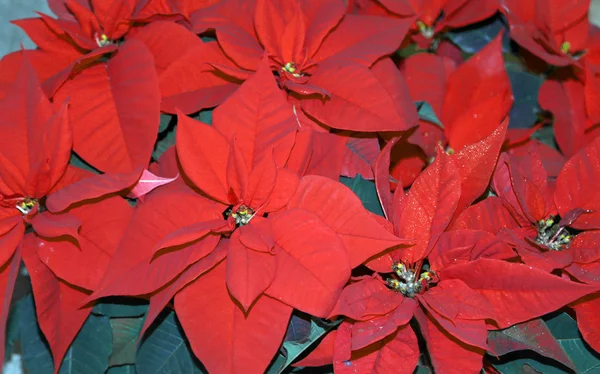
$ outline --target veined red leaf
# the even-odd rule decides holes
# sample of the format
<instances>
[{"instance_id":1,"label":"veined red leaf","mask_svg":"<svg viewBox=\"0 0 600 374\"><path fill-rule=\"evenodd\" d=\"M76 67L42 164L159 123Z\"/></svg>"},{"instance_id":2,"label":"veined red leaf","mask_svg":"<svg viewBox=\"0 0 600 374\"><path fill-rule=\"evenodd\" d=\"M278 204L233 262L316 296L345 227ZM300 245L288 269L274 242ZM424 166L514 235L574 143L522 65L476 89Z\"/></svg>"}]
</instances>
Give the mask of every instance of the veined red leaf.
<instances>
[{"instance_id":1,"label":"veined red leaf","mask_svg":"<svg viewBox=\"0 0 600 374\"><path fill-rule=\"evenodd\" d=\"M285 164L293 146L296 130L298 126L291 105L287 102L283 93L278 87L270 68L265 61L253 75L227 100L214 111L213 118L214 127L229 139L235 134L240 148L250 170L272 149L276 164L281 167Z\"/></svg>"},{"instance_id":2,"label":"veined red leaf","mask_svg":"<svg viewBox=\"0 0 600 374\"><path fill-rule=\"evenodd\" d=\"M128 172L148 166L158 131L160 108L160 95L157 76L152 55L144 44L133 39L120 46L117 55L106 63L93 66L86 69L59 89L54 98L59 102L71 96L71 120L73 124L74 150L84 159L95 167L105 172Z\"/></svg>"},{"instance_id":3,"label":"veined red leaf","mask_svg":"<svg viewBox=\"0 0 600 374\"><path fill-rule=\"evenodd\" d=\"M285 333L292 308L279 301L264 295L257 300L246 316L229 294L226 287L226 264L222 263L179 292L175 297L175 310L195 354L210 372L227 373L250 372L263 372L277 351ZM213 322L206 323L207 319Z\"/></svg>"},{"instance_id":4,"label":"veined red leaf","mask_svg":"<svg viewBox=\"0 0 600 374\"><path fill-rule=\"evenodd\" d=\"M497 324L499 328L504 328L554 311L571 302L596 291L598 287L573 282L527 265L492 259L478 259L469 263L452 266L438 271L440 279L460 279L470 287L485 296L493 307L495 315L493 319Z\"/></svg>"},{"instance_id":5,"label":"veined red leaf","mask_svg":"<svg viewBox=\"0 0 600 374\"><path fill-rule=\"evenodd\" d=\"M354 268L364 262L368 258L380 253L387 249L408 241L397 237L389 232L376 221L365 209L357 196L349 189L338 182L320 176L305 176L301 180L296 193L288 203L288 209L298 208L309 211L317 216L341 238L346 248L350 262L350 266Z\"/></svg>"},{"instance_id":6,"label":"veined red leaf","mask_svg":"<svg viewBox=\"0 0 600 374\"><path fill-rule=\"evenodd\" d=\"M275 277L272 283L265 293L295 308L315 316L326 318L332 310L339 295L350 276L350 263L343 242L333 230L315 214L303 209L289 209L269 218L276 246L275 253L277 264L277 269Z\"/></svg>"},{"instance_id":7,"label":"veined red leaf","mask_svg":"<svg viewBox=\"0 0 600 374\"><path fill-rule=\"evenodd\" d=\"M598 180L600 177L600 137L597 138L567 161L557 179L554 199L558 210L561 216L565 216L569 211L580 208L586 211L576 220L570 226L579 230L600 229L600 195L597 190Z\"/></svg>"},{"instance_id":8,"label":"veined red leaf","mask_svg":"<svg viewBox=\"0 0 600 374\"><path fill-rule=\"evenodd\" d=\"M436 243L439 237L449 224L457 206L460 196L460 177L457 169L451 157L449 157L439 146L436 159L417 179L413 184L409 192L400 204L401 208L395 214L396 231L399 236L413 239L416 245L404 249L401 254L402 260L408 263L414 263L426 257Z\"/></svg>"}]
</instances>

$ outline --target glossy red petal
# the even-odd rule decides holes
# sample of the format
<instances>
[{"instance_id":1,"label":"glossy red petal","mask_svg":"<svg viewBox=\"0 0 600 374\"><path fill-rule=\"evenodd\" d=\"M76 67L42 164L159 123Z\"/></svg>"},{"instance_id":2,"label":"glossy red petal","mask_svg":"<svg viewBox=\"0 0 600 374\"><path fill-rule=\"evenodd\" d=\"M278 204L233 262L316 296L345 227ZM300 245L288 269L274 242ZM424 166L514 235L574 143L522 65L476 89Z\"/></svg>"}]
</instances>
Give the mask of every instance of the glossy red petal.
<instances>
[{"instance_id":1,"label":"glossy red petal","mask_svg":"<svg viewBox=\"0 0 600 374\"><path fill-rule=\"evenodd\" d=\"M400 204L401 208L395 218L397 234L401 237L413 239L416 244L403 250L401 256L402 260L412 264L426 257L436 243L439 237L449 224L457 206L460 196L460 177L457 169L451 157L445 154L439 147L436 159L417 179L413 184L409 192Z\"/></svg>"},{"instance_id":2,"label":"glossy red petal","mask_svg":"<svg viewBox=\"0 0 600 374\"><path fill-rule=\"evenodd\" d=\"M179 112L178 117L178 127L176 143L178 158L185 173L197 187L210 196L224 203L228 202L229 187L227 181L227 167L230 145L226 138L214 128L203 123L197 122Z\"/></svg>"},{"instance_id":3,"label":"glossy red petal","mask_svg":"<svg viewBox=\"0 0 600 374\"><path fill-rule=\"evenodd\" d=\"M289 209L298 208L309 211L317 216L340 237L345 245L350 261L350 266L354 268L362 263L367 259L387 249L406 242L392 234L379 224L365 209L359 199L351 190L337 182L323 177L313 176L305 176L300 182L298 189L288 204Z\"/></svg>"},{"instance_id":4,"label":"glossy red petal","mask_svg":"<svg viewBox=\"0 0 600 374\"><path fill-rule=\"evenodd\" d=\"M292 310L289 306L267 296L260 297L246 316L229 294L225 285L226 273L226 265L222 263L181 291L175 297L175 310L195 354L210 372L228 373L249 372L264 372L282 342Z\"/></svg>"},{"instance_id":5,"label":"glossy red petal","mask_svg":"<svg viewBox=\"0 0 600 374\"><path fill-rule=\"evenodd\" d=\"M494 319L499 328L504 328L554 311L571 302L596 291L598 287L573 282L526 265L491 259L479 259L470 263L451 266L438 272L441 279L460 279L470 287L486 297L494 309L495 314Z\"/></svg>"},{"instance_id":6,"label":"glossy red petal","mask_svg":"<svg viewBox=\"0 0 600 374\"><path fill-rule=\"evenodd\" d=\"M350 263L343 242L333 230L315 214L303 209L289 209L269 218L276 246L277 272L272 284L265 293L295 308L315 316L327 317L332 310L343 286L350 277Z\"/></svg>"},{"instance_id":7,"label":"glossy red petal","mask_svg":"<svg viewBox=\"0 0 600 374\"><path fill-rule=\"evenodd\" d=\"M571 224L571 227L582 230L596 229L600 228L600 194L598 194L596 188L600 174L600 136L568 160L561 171L556 181L556 188L554 196L554 200L561 216L566 215L569 211L579 208L586 210L575 222Z\"/></svg>"}]
</instances>

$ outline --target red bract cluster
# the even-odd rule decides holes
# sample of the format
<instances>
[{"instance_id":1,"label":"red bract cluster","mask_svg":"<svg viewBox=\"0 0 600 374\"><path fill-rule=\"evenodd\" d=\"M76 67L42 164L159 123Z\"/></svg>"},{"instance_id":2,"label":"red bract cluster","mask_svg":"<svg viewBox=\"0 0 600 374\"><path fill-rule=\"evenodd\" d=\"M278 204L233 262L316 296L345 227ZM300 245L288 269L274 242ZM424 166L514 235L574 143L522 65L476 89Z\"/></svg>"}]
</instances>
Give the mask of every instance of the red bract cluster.
<instances>
[{"instance_id":1,"label":"red bract cluster","mask_svg":"<svg viewBox=\"0 0 600 374\"><path fill-rule=\"evenodd\" d=\"M49 344L56 369L96 302L112 295L140 298L150 302L142 335L166 307L174 309L196 358L212 373L263 373L278 352L294 311L339 323L297 366L333 365L336 373L412 373L424 353L436 373L478 373L488 363L483 355L493 351L490 332L511 327L566 307L573 309L583 338L600 353L600 154L600 41L587 16L590 1L446 0L214 0L49 0L57 19L47 15L15 21L39 47L6 55L0 63L0 277L2 299L0 352L4 350L4 327L21 259L30 274L39 325ZM520 50L510 56L532 73L543 73L536 126L515 124L509 113L516 103L505 61L509 38ZM462 53L446 34L492 17L502 17L508 26L474 54ZM383 216L367 211L358 195L339 181L339 177L373 179ZM551 122L557 149L531 137Z\"/></svg>"}]
</instances>

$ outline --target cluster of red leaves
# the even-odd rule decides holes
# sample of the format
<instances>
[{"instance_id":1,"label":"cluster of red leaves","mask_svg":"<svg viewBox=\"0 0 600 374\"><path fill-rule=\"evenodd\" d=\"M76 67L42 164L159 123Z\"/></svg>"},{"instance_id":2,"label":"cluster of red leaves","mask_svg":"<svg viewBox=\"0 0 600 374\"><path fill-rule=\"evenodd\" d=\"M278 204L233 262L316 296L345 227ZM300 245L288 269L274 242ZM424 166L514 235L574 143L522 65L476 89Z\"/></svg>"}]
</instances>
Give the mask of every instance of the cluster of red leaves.
<instances>
[{"instance_id":1,"label":"cluster of red leaves","mask_svg":"<svg viewBox=\"0 0 600 374\"><path fill-rule=\"evenodd\" d=\"M143 332L171 301L193 350L211 373L263 372L280 347L293 309L321 318L344 319L299 366L334 364L336 373L412 373L420 355L415 327L425 339L432 365L438 373L478 373L483 366L489 332L533 319L568 305L574 309L583 337L600 352L600 193L600 141L596 125L600 120L600 40L587 21L589 1L429 0L221 0L49 0L57 19L46 15L15 21L39 47L10 54L0 62L0 293L3 300L0 323L4 326L19 264L23 260L31 276L39 324L49 343L57 371L65 353L98 298L117 295L146 298L150 305ZM508 114L514 101L502 54L501 35L465 62L452 44L439 38L444 32L489 18L498 11L507 15L511 37L535 63L557 66L540 90L540 105L554 114L554 128L560 152L529 138L535 130L508 130ZM386 218L368 212L354 193L337 181L339 176L358 176L374 180ZM155 161L151 156L158 136L160 113L177 114L176 144ZM418 117L414 101L427 101L445 126L441 127ZM399 61L389 58L399 48L414 43L429 50ZM95 174L69 164L72 151L102 173ZM212 127L187 116L215 107ZM198 35L216 35L216 41L204 41Z\"/></svg>"}]
</instances>

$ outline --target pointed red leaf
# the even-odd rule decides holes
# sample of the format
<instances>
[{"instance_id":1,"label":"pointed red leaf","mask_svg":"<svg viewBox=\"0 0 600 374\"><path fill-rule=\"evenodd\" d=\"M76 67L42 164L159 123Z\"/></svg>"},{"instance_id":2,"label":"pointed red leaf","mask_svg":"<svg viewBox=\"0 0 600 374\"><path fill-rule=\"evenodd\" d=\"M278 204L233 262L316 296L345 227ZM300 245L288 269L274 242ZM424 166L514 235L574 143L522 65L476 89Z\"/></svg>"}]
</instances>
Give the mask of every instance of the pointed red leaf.
<instances>
[{"instance_id":1,"label":"pointed red leaf","mask_svg":"<svg viewBox=\"0 0 600 374\"><path fill-rule=\"evenodd\" d=\"M44 212L36 215L30 222L37 235L47 238L52 238L59 237L64 235L69 236L77 241L79 237L79 230L81 227L82 222L75 216L69 213L66 213L58 215L54 215L49 213Z\"/></svg>"},{"instance_id":2,"label":"pointed red leaf","mask_svg":"<svg viewBox=\"0 0 600 374\"><path fill-rule=\"evenodd\" d=\"M367 278L358 282L350 284L344 288L330 317L339 315L343 315L352 319L360 321L368 319L374 316L381 316L390 312L399 306L402 302L404 298L402 294L392 291L380 280L372 278Z\"/></svg>"},{"instance_id":3,"label":"pointed red leaf","mask_svg":"<svg viewBox=\"0 0 600 374\"><path fill-rule=\"evenodd\" d=\"M572 306L576 313L578 327L581 334L587 343L596 351L600 350L600 325L598 319L600 308L600 298L598 294L596 294L576 303Z\"/></svg>"},{"instance_id":4,"label":"pointed red leaf","mask_svg":"<svg viewBox=\"0 0 600 374\"><path fill-rule=\"evenodd\" d=\"M225 285L226 273L226 263L222 263L175 295L175 310L195 354L210 372L227 373L250 372L264 372L281 344L291 314L292 308L279 301L263 295L256 302L246 316L230 296Z\"/></svg>"},{"instance_id":5,"label":"pointed red leaf","mask_svg":"<svg viewBox=\"0 0 600 374\"><path fill-rule=\"evenodd\" d=\"M346 146L342 162L342 167L340 175L351 178L355 177L359 174L364 178L370 180L374 179L373 169L374 169L376 160L380 152L380 146L377 138L371 137L349 136L346 142Z\"/></svg>"},{"instance_id":6,"label":"pointed red leaf","mask_svg":"<svg viewBox=\"0 0 600 374\"><path fill-rule=\"evenodd\" d=\"M438 272L440 279L460 279L473 289L485 296L492 305L495 313L494 320L501 329L554 311L565 305L597 290L598 287L576 283L548 273L530 266L491 259L479 259L470 263L451 266Z\"/></svg>"},{"instance_id":7,"label":"pointed red leaf","mask_svg":"<svg viewBox=\"0 0 600 374\"><path fill-rule=\"evenodd\" d=\"M248 186L248 182L249 172L247 163L238 146L238 143L235 136L231 140L229 148L229 154L227 162L226 173L227 186L229 186L228 196L229 200L229 203L235 205L245 197Z\"/></svg>"},{"instance_id":8,"label":"pointed red leaf","mask_svg":"<svg viewBox=\"0 0 600 374\"><path fill-rule=\"evenodd\" d=\"M315 316L326 318L333 308L343 286L350 277L350 265L344 244L334 231L330 228L316 215L303 209L289 209L269 218L276 246L277 271L272 284L265 293L295 308Z\"/></svg>"},{"instance_id":9,"label":"pointed red leaf","mask_svg":"<svg viewBox=\"0 0 600 374\"><path fill-rule=\"evenodd\" d=\"M230 145L226 138L214 128L198 121L194 120L178 112L178 127L176 143L178 158L185 173L199 189L221 202L227 203L229 190L227 182L227 165Z\"/></svg>"},{"instance_id":10,"label":"pointed red leaf","mask_svg":"<svg viewBox=\"0 0 600 374\"><path fill-rule=\"evenodd\" d=\"M140 178L137 183L128 194L127 197L132 198L141 198L156 188L174 181L180 176L178 175L172 178L166 178L155 175L146 169L144 169Z\"/></svg>"},{"instance_id":11,"label":"pointed red leaf","mask_svg":"<svg viewBox=\"0 0 600 374\"><path fill-rule=\"evenodd\" d=\"M0 297L2 301L0 305L0 353L4 356L6 345L6 324L10 310L10 306L13 294L15 283L18 275L21 262L21 247L19 246L16 251L12 251L12 260L9 256L9 262L4 263L0 269Z\"/></svg>"},{"instance_id":12,"label":"pointed red leaf","mask_svg":"<svg viewBox=\"0 0 600 374\"><path fill-rule=\"evenodd\" d=\"M75 151L84 159L97 168L105 172L129 172L138 168L147 168L158 132L160 108L160 93L153 58L145 45L139 41L131 40L120 46L117 55L106 63L87 68L73 79L65 83L56 94L56 100L61 101L71 96L71 118L73 125Z\"/></svg>"},{"instance_id":13,"label":"pointed red leaf","mask_svg":"<svg viewBox=\"0 0 600 374\"><path fill-rule=\"evenodd\" d=\"M438 147L436 159L417 179L413 184L409 192L400 204L401 208L395 213L399 216L395 218L397 234L402 237L413 239L416 244L403 250L402 255L402 260L408 263L414 263L426 257L436 243L439 237L447 227L454 213L460 197L460 177L457 169L451 157Z\"/></svg>"},{"instance_id":14,"label":"pointed red leaf","mask_svg":"<svg viewBox=\"0 0 600 374\"><path fill-rule=\"evenodd\" d=\"M345 245L350 261L350 266L354 268L364 262L368 258L380 253L389 248L407 242L392 234L383 227L366 211L358 197L349 189L338 182L320 176L305 176L300 182L296 193L288 203L288 209L300 208L311 212L316 215L340 237Z\"/></svg>"}]
</instances>

